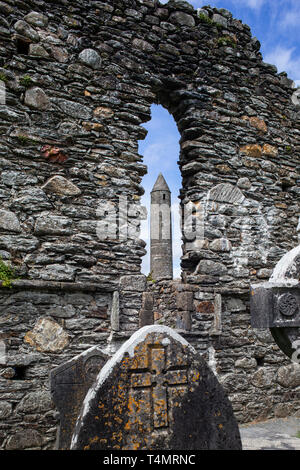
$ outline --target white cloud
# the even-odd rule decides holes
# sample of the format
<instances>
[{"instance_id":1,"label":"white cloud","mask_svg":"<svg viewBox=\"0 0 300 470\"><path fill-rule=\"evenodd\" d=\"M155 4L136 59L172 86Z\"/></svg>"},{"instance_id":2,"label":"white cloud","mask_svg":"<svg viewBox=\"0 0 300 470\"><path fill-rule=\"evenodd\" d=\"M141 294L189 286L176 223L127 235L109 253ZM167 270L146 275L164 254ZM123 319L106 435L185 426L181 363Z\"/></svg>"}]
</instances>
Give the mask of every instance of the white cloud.
<instances>
[{"instance_id":1,"label":"white cloud","mask_svg":"<svg viewBox=\"0 0 300 470\"><path fill-rule=\"evenodd\" d=\"M266 3L266 0L245 0L244 2L239 0L239 3L246 3L246 7L247 6L254 9L259 9L263 6L262 5Z\"/></svg>"},{"instance_id":2,"label":"white cloud","mask_svg":"<svg viewBox=\"0 0 300 470\"><path fill-rule=\"evenodd\" d=\"M294 57L295 48L293 47L288 48L281 45L277 45L274 50L271 51L265 55L264 60L266 62L277 66L279 73L283 71L287 72L290 78L296 81L300 79L300 56Z\"/></svg>"},{"instance_id":3,"label":"white cloud","mask_svg":"<svg viewBox=\"0 0 300 470\"><path fill-rule=\"evenodd\" d=\"M297 27L299 26L300 18L300 10L291 10L293 11L288 11L284 13L279 25L281 28L286 29L292 27Z\"/></svg>"}]
</instances>

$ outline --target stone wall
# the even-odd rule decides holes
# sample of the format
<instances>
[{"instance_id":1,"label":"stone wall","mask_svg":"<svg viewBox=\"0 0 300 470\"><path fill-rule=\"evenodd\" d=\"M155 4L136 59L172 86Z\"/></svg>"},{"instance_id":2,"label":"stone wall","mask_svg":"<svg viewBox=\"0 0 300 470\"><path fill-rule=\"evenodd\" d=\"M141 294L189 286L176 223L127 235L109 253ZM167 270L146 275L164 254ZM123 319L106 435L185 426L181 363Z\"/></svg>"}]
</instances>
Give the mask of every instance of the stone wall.
<instances>
[{"instance_id":1,"label":"stone wall","mask_svg":"<svg viewBox=\"0 0 300 470\"><path fill-rule=\"evenodd\" d=\"M148 282L148 292L153 298L153 319L156 324L165 324L178 330L206 359L208 363L226 390L231 401L238 421L242 423L267 419L275 417L300 416L299 388L300 384L299 373L300 369L298 365L290 361L280 350L268 330L256 330L250 327L249 296L249 291L223 291L217 289L205 290L195 286L181 284L180 280L172 281Z\"/></svg>"},{"instance_id":2,"label":"stone wall","mask_svg":"<svg viewBox=\"0 0 300 470\"><path fill-rule=\"evenodd\" d=\"M190 307L181 306L179 327L192 328L188 335L202 352L210 352L210 364L217 369L232 397L238 418L244 421L262 416L262 406L258 406L257 393L266 407L265 415L287 411L293 413L299 409L299 392L287 373L280 368L284 363L273 342L256 338L250 328L248 307L249 285L259 279L267 279L279 258L296 244L299 207L299 114L291 99L293 93L292 82L272 66L263 62L258 39L252 37L249 27L234 19L229 12L208 7L198 12L186 2L171 1L165 6L154 0L79 1L3 0L0 4L0 80L7 93L0 103L1 131L0 156L0 256L14 267L17 279L11 288L1 290L1 333L9 362L1 366L1 417L0 432L2 448L53 448L58 420L49 397L49 368L62 363L92 345L106 343L112 332L125 337L138 328L146 279L140 275L141 258L145 253L145 243L137 237L143 176L147 171L138 152L138 142L147 135L141 124L149 120L151 103L160 103L173 115L181 135L180 167L182 174L182 205L193 202L202 235L196 244L183 233L182 281L193 295L192 323L188 325ZM120 316L112 324L108 305L106 319L103 310L112 291L120 295ZM39 351L38 337L42 344L54 333L55 351ZM99 237L99 223L109 226L108 238ZM161 295L161 306L175 299ZM124 210L128 216L128 225L123 223Z\"/></svg>"}]
</instances>

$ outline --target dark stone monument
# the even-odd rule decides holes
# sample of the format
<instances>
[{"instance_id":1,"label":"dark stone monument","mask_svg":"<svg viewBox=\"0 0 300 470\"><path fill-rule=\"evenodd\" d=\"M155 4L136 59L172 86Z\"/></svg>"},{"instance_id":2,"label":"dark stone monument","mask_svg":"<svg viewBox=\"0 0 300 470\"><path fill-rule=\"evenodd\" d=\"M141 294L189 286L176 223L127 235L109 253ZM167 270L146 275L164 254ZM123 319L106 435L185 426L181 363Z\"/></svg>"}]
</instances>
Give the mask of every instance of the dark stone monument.
<instances>
[{"instance_id":1,"label":"dark stone monument","mask_svg":"<svg viewBox=\"0 0 300 470\"><path fill-rule=\"evenodd\" d=\"M98 373L110 356L96 346L91 348L53 370L50 375L52 397L55 404L60 413L60 426L57 444L57 449L62 450L70 449L70 443L78 415L80 411L83 400L87 392L95 380Z\"/></svg>"},{"instance_id":2,"label":"dark stone monument","mask_svg":"<svg viewBox=\"0 0 300 470\"><path fill-rule=\"evenodd\" d=\"M251 314L251 323L253 328L262 329L269 328L277 344L284 353L292 359L297 351L300 344L300 245L286 254L277 264L269 281L264 283L251 286L250 304ZM296 353L297 361L298 363L298 356Z\"/></svg>"},{"instance_id":3,"label":"dark stone monument","mask_svg":"<svg viewBox=\"0 0 300 470\"><path fill-rule=\"evenodd\" d=\"M151 325L141 328L126 342L104 366L85 398L72 439L71 449L98 450L157 450L237 449L242 449L238 426L230 403L224 391L211 370L190 344L173 330L164 326Z\"/></svg>"}]
</instances>

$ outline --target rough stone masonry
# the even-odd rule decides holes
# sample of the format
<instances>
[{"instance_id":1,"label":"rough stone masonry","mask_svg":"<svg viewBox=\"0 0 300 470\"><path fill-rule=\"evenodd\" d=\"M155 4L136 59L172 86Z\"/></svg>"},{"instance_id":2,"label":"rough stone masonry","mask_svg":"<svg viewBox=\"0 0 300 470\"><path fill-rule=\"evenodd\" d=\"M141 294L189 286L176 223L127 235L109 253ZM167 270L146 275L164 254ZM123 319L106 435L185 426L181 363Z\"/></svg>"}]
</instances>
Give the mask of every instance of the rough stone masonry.
<instances>
[{"instance_id":1,"label":"rough stone masonry","mask_svg":"<svg viewBox=\"0 0 300 470\"><path fill-rule=\"evenodd\" d=\"M204 354L228 393L237 419L243 422L275 416L299 415L299 367L284 357L269 334L256 333L250 326L249 301L249 283L267 280L278 260L298 243L297 232L299 209L299 107L292 103L293 85L286 75L263 61L258 40L251 35L250 29L225 10L206 7L199 11L183 1L171 1L164 6L155 0L118 0L102 2L85 0L30 0L0 0L0 82L6 98L0 105L1 142L0 147L0 256L14 267L16 280L1 288L1 348L7 354L1 356L0 407L0 444L3 449L53 449L60 418L50 396L49 371L93 346L106 347L111 354L144 322L163 323L178 329L198 351ZM181 201L183 206L191 201L197 208L204 235L196 244L183 236L182 281L147 282L140 269L145 243L134 235L138 227L143 176L147 171L138 152L138 141L147 136L142 124L149 120L151 103L159 103L172 114L181 135L179 164L182 175ZM112 213L111 227L127 213L129 237L118 238L119 227L105 239L98 238L97 227L106 217L105 203ZM126 208L120 209L120 198L126 199Z\"/></svg>"}]
</instances>

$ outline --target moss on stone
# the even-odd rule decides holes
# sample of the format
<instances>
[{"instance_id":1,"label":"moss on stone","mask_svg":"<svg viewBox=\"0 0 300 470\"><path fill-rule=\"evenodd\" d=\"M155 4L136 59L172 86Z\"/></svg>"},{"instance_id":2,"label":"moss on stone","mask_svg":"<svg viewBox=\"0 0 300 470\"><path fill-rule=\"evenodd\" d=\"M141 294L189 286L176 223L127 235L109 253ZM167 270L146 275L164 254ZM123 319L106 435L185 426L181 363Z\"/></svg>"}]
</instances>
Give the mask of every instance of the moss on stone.
<instances>
[{"instance_id":1,"label":"moss on stone","mask_svg":"<svg viewBox=\"0 0 300 470\"><path fill-rule=\"evenodd\" d=\"M24 75L24 76L20 78L20 82L21 86L25 86L23 87L28 88L31 86L32 82L32 78L28 75Z\"/></svg>"},{"instance_id":2,"label":"moss on stone","mask_svg":"<svg viewBox=\"0 0 300 470\"><path fill-rule=\"evenodd\" d=\"M12 286L12 282L15 278L15 273L12 267L11 267L5 263L4 262L1 256L0 257L0 281L2 281L2 287L10 287Z\"/></svg>"}]
</instances>

